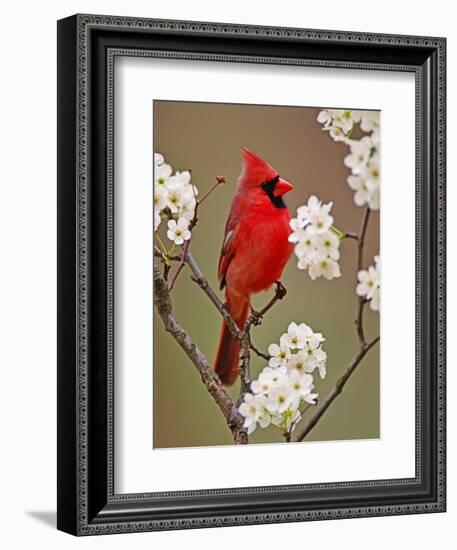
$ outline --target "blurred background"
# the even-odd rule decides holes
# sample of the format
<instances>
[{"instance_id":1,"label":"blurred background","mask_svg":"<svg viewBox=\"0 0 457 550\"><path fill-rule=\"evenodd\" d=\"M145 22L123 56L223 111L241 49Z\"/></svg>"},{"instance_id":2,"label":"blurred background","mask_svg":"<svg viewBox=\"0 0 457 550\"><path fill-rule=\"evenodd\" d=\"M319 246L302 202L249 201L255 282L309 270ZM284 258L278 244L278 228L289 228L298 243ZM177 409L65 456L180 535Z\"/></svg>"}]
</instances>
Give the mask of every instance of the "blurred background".
<instances>
[{"instance_id":1,"label":"blurred background","mask_svg":"<svg viewBox=\"0 0 457 550\"><path fill-rule=\"evenodd\" d=\"M215 182L215 175L225 176L227 183L218 187L199 211L199 222L193 234L191 249L200 267L214 289L218 289L217 266L227 216L241 166L239 148L247 146L272 165L281 175L296 187L285 199L291 214L314 193L324 202L333 201L334 226L344 231L358 232L363 211L353 203L353 192L345 182L349 171L342 162L349 150L345 144L334 142L316 120L320 108L154 101L154 150L163 154L174 170L192 169L192 180L202 196ZM252 340L258 348L266 350L270 343L277 342L291 321L304 322L326 337L324 348L328 356L326 380L315 374L316 389L322 400L347 366L357 349L358 343L354 322L357 309L356 286L356 241L347 238L340 244L342 278L328 281L322 278L312 282L306 271L298 271L294 255L284 270L282 281L288 290L287 296L268 313L261 326L252 330ZM155 448L232 444L233 440L224 418L203 384L195 368L170 335L165 332L160 317L154 311L154 361L153 444ZM363 360L343 391L304 441L379 438L380 428L379 346L375 346ZM212 364L217 347L221 323L220 315L205 295L190 279L188 270L183 270L173 291L173 307L177 318ZM374 263L373 256L379 252L379 213L371 212L365 248L364 268ZM263 430L259 428L250 436L250 443L283 442L280 429L271 426ZM367 339L379 333L379 315L366 307L364 319ZM264 360L252 354L251 375L254 380L265 365ZM259 309L271 298L272 291L255 296L253 306ZM227 390L235 400L239 394L239 381ZM305 418L314 412L312 407Z\"/></svg>"}]
</instances>

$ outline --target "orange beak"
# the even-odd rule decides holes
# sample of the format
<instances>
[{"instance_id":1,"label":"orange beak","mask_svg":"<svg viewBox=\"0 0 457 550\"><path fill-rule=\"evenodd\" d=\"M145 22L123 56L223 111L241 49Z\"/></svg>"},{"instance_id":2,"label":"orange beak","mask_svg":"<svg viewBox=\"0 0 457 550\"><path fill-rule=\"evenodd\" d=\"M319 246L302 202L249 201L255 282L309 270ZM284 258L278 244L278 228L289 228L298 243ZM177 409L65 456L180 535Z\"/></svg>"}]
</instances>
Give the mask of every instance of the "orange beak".
<instances>
[{"instance_id":1,"label":"orange beak","mask_svg":"<svg viewBox=\"0 0 457 550\"><path fill-rule=\"evenodd\" d=\"M284 181L281 177L276 184L273 191L274 196L278 197L283 195L287 193L292 190L293 190L293 185L285 180Z\"/></svg>"}]
</instances>

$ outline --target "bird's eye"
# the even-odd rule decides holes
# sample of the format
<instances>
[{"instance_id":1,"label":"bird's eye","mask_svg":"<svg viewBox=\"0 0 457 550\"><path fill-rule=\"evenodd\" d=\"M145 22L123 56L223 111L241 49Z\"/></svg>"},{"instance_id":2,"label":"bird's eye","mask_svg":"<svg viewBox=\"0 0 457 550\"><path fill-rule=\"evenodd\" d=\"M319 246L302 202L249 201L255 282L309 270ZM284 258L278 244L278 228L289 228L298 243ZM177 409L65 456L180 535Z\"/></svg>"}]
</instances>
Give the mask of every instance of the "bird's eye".
<instances>
[{"instance_id":1,"label":"bird's eye","mask_svg":"<svg viewBox=\"0 0 457 550\"><path fill-rule=\"evenodd\" d=\"M277 184L280 178L279 174L273 178L269 180L262 183L261 187L268 197L273 205L278 208L286 208L282 197L276 197L274 191Z\"/></svg>"},{"instance_id":2,"label":"bird's eye","mask_svg":"<svg viewBox=\"0 0 457 550\"><path fill-rule=\"evenodd\" d=\"M268 194L273 192L276 185L280 178L279 174L273 178L267 181L262 183L261 186L266 193Z\"/></svg>"}]
</instances>

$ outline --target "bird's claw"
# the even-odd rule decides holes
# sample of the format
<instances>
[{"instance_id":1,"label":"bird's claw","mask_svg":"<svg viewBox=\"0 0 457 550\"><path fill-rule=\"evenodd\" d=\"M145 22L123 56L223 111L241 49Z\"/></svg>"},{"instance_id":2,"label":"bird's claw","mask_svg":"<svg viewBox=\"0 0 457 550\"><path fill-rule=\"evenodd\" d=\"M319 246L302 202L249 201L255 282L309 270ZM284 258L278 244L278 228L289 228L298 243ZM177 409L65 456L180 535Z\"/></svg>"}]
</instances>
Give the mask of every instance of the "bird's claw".
<instances>
[{"instance_id":1,"label":"bird's claw","mask_svg":"<svg viewBox=\"0 0 457 550\"><path fill-rule=\"evenodd\" d=\"M253 309L251 309L250 320L250 324L252 324L256 326L258 326L261 324L263 316L262 313Z\"/></svg>"},{"instance_id":2,"label":"bird's claw","mask_svg":"<svg viewBox=\"0 0 457 550\"><path fill-rule=\"evenodd\" d=\"M276 287L276 296L279 300L283 299L286 295L287 294L287 290L285 286L280 282L282 281L275 281Z\"/></svg>"}]
</instances>

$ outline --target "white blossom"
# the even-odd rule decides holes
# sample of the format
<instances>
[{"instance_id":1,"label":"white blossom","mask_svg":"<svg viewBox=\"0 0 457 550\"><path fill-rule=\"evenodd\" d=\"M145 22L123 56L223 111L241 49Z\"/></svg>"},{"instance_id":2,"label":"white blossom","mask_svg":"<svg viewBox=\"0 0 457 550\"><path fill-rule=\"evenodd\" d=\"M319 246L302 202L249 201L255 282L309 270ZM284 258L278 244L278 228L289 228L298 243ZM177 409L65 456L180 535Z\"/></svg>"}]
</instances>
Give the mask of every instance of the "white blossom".
<instances>
[{"instance_id":1,"label":"white blossom","mask_svg":"<svg viewBox=\"0 0 457 550\"><path fill-rule=\"evenodd\" d=\"M251 390L255 393L268 394L270 390L284 379L286 371L282 369L274 369L266 366L260 374L258 378L251 383Z\"/></svg>"},{"instance_id":2,"label":"white blossom","mask_svg":"<svg viewBox=\"0 0 457 550\"><path fill-rule=\"evenodd\" d=\"M361 173L364 169L370 157L372 145L372 143L369 137L366 136L359 140L352 140L349 142L350 148L350 154L345 157L344 163L347 167L351 169L352 173L356 175Z\"/></svg>"},{"instance_id":3,"label":"white blossom","mask_svg":"<svg viewBox=\"0 0 457 550\"><path fill-rule=\"evenodd\" d=\"M179 209L179 216L187 218L190 221L194 218L196 203L196 199L187 193L181 198Z\"/></svg>"},{"instance_id":4,"label":"white blossom","mask_svg":"<svg viewBox=\"0 0 457 550\"><path fill-rule=\"evenodd\" d=\"M163 155L160 153L154 153L154 162L155 166L159 166L164 163L165 160Z\"/></svg>"},{"instance_id":5,"label":"white blossom","mask_svg":"<svg viewBox=\"0 0 457 550\"><path fill-rule=\"evenodd\" d=\"M287 368L289 373L296 371L300 374L307 372L306 368L307 358L308 360L308 355L305 349L297 350L297 353L293 354L288 362Z\"/></svg>"},{"instance_id":6,"label":"white blossom","mask_svg":"<svg viewBox=\"0 0 457 550\"><path fill-rule=\"evenodd\" d=\"M287 337L282 336L279 345L275 343L271 344L268 349L268 352L270 356L269 365L272 368L280 366L286 366L287 362L290 357L290 349L288 343Z\"/></svg>"},{"instance_id":7,"label":"white blossom","mask_svg":"<svg viewBox=\"0 0 457 550\"><path fill-rule=\"evenodd\" d=\"M296 220L299 227L304 228L307 224L311 223L311 218L317 216L321 209L322 204L316 196L313 195L308 198L308 203L302 206L297 209L297 216ZM296 229L291 225L292 229Z\"/></svg>"},{"instance_id":8,"label":"white blossom","mask_svg":"<svg viewBox=\"0 0 457 550\"><path fill-rule=\"evenodd\" d=\"M327 126L331 126L332 118L330 113L329 110L323 110L319 112L317 119L318 122Z\"/></svg>"},{"instance_id":9,"label":"white blossom","mask_svg":"<svg viewBox=\"0 0 457 550\"><path fill-rule=\"evenodd\" d=\"M178 185L185 186L190 184L191 176L190 171L185 171L180 172L176 170L175 174L171 177L170 178L170 184L174 185Z\"/></svg>"},{"instance_id":10,"label":"white blossom","mask_svg":"<svg viewBox=\"0 0 457 550\"><path fill-rule=\"evenodd\" d=\"M284 383L285 384L276 385L269 393L267 403L267 408L270 413L281 415L283 413L291 407L295 409L294 402L294 397L291 392L288 384Z\"/></svg>"},{"instance_id":11,"label":"white blossom","mask_svg":"<svg viewBox=\"0 0 457 550\"><path fill-rule=\"evenodd\" d=\"M378 276L377 271L372 265L366 270L359 270L358 275L359 284L357 285L356 292L358 295L364 297L368 300L372 298L375 290L378 285Z\"/></svg>"},{"instance_id":12,"label":"white blossom","mask_svg":"<svg viewBox=\"0 0 457 550\"><path fill-rule=\"evenodd\" d=\"M318 235L316 239L315 246L317 257L322 258L329 258L336 261L340 258L340 254L339 250L340 240L335 233L331 231L327 231L323 234Z\"/></svg>"},{"instance_id":13,"label":"white blossom","mask_svg":"<svg viewBox=\"0 0 457 550\"><path fill-rule=\"evenodd\" d=\"M296 349L300 349L304 348L313 333L312 329L304 323L299 324L298 326L295 322L291 322L288 327L288 332L283 335L284 339L288 346L291 350Z\"/></svg>"},{"instance_id":14,"label":"white blossom","mask_svg":"<svg viewBox=\"0 0 457 550\"><path fill-rule=\"evenodd\" d=\"M156 230L159 228L161 221L161 219L160 212L156 210L154 212L154 231L158 231Z\"/></svg>"},{"instance_id":15,"label":"white blossom","mask_svg":"<svg viewBox=\"0 0 457 550\"><path fill-rule=\"evenodd\" d=\"M168 187L167 204L168 207L173 214L178 214L181 208L182 204L186 197L185 187L179 182L170 183Z\"/></svg>"},{"instance_id":16,"label":"white blossom","mask_svg":"<svg viewBox=\"0 0 457 550\"><path fill-rule=\"evenodd\" d=\"M380 113L376 111L326 110L320 112L317 119L319 123L324 125L323 130L327 130L334 141L342 141L349 146L350 152L344 159L344 163L350 170L350 174L347 179L347 183L354 192L354 203L358 206L362 207L366 205L372 210L378 210L380 206ZM356 124L359 124L360 130L366 134L359 139L353 139L352 134ZM307 269L309 263L302 260L300 264L301 268Z\"/></svg>"},{"instance_id":17,"label":"white blossom","mask_svg":"<svg viewBox=\"0 0 457 550\"><path fill-rule=\"evenodd\" d=\"M381 264L380 255L376 255L374 256L375 266L378 272L380 278L380 274Z\"/></svg>"},{"instance_id":18,"label":"white blossom","mask_svg":"<svg viewBox=\"0 0 457 550\"><path fill-rule=\"evenodd\" d=\"M379 187L380 181L380 166L379 153L375 152L370 158L366 166L363 171L363 174L368 184L372 188Z\"/></svg>"},{"instance_id":19,"label":"white blossom","mask_svg":"<svg viewBox=\"0 0 457 550\"><path fill-rule=\"evenodd\" d=\"M330 258L324 258L311 264L308 270L310 278L314 280L322 276L326 279L329 280L340 277L341 273L340 267L338 263Z\"/></svg>"},{"instance_id":20,"label":"white blossom","mask_svg":"<svg viewBox=\"0 0 457 550\"><path fill-rule=\"evenodd\" d=\"M334 141L347 141L353 129L355 123L361 122L360 121L361 116L359 111L335 109L322 110L318 115L317 121L324 125L322 129L329 132L330 135Z\"/></svg>"},{"instance_id":21,"label":"white blossom","mask_svg":"<svg viewBox=\"0 0 457 550\"><path fill-rule=\"evenodd\" d=\"M361 113L360 128L365 132L372 132L380 129L380 115L379 111L362 111Z\"/></svg>"},{"instance_id":22,"label":"white blossom","mask_svg":"<svg viewBox=\"0 0 457 550\"><path fill-rule=\"evenodd\" d=\"M371 192L366 183L365 179L360 175L350 175L347 179L350 188L355 191L353 199L357 206L362 206L366 204L370 201Z\"/></svg>"},{"instance_id":23,"label":"white blossom","mask_svg":"<svg viewBox=\"0 0 457 550\"><path fill-rule=\"evenodd\" d=\"M168 191L166 186L162 185L156 185L154 189L154 209L160 213L167 205Z\"/></svg>"},{"instance_id":24,"label":"white blossom","mask_svg":"<svg viewBox=\"0 0 457 550\"><path fill-rule=\"evenodd\" d=\"M283 366L272 369L272 375L271 373L273 385L276 386L280 384L284 381L284 377L287 375L287 371L286 367ZM271 367L266 367L269 368Z\"/></svg>"},{"instance_id":25,"label":"white blossom","mask_svg":"<svg viewBox=\"0 0 457 550\"><path fill-rule=\"evenodd\" d=\"M307 402L313 404L315 403L315 398L318 395L310 393L314 387L312 375L307 373L301 374L296 370L292 370L289 376L288 383L290 396L291 396L293 401L297 403L297 409L298 407L298 403L303 399Z\"/></svg>"},{"instance_id":26,"label":"white blossom","mask_svg":"<svg viewBox=\"0 0 457 550\"><path fill-rule=\"evenodd\" d=\"M305 372L311 373L317 368L319 372L321 379L325 378L326 374L326 366L327 356L326 352L322 349L321 344L323 340L322 335L318 334L313 334L313 337L308 341L304 354L306 355L305 364Z\"/></svg>"},{"instance_id":27,"label":"white blossom","mask_svg":"<svg viewBox=\"0 0 457 550\"><path fill-rule=\"evenodd\" d=\"M292 231L289 237L290 242L295 243L294 252L298 260L297 265L298 269L307 270L311 280L322 276L329 280L342 276L338 262L340 255L339 249L340 239L332 228L333 218L330 213L332 203L323 204L316 196L310 196L306 205L300 206L297 210L297 217L291 219L290 224Z\"/></svg>"},{"instance_id":28,"label":"white blossom","mask_svg":"<svg viewBox=\"0 0 457 550\"><path fill-rule=\"evenodd\" d=\"M377 287L374 292L372 297L369 303L369 306L372 311L379 311L380 309L380 287Z\"/></svg>"},{"instance_id":29,"label":"white blossom","mask_svg":"<svg viewBox=\"0 0 457 550\"><path fill-rule=\"evenodd\" d=\"M263 418L268 414L266 408L267 400L263 394L254 395L246 392L243 403L240 405L239 412L244 416L245 420L243 425L247 430L248 434L251 434L256 428L256 422L262 423L268 418Z\"/></svg>"},{"instance_id":30,"label":"white blossom","mask_svg":"<svg viewBox=\"0 0 457 550\"><path fill-rule=\"evenodd\" d=\"M364 166L360 167L357 174L351 174L347 179L348 184L355 192L354 197L354 201L357 206L362 206L367 204L371 210L379 210L380 192L380 178L379 155L378 153L374 153L367 161Z\"/></svg>"},{"instance_id":31,"label":"white blossom","mask_svg":"<svg viewBox=\"0 0 457 550\"><path fill-rule=\"evenodd\" d=\"M368 269L360 270L357 275L358 279L356 290L357 295L369 301L369 307L374 311L379 311L380 307L380 265L379 256L375 256L375 265L369 266Z\"/></svg>"},{"instance_id":32,"label":"white blossom","mask_svg":"<svg viewBox=\"0 0 457 550\"><path fill-rule=\"evenodd\" d=\"M275 343L270 344L269 349L270 358L269 363L251 383L250 392L246 393L242 404L239 409L244 419L244 426L250 434L256 429L257 425L263 428L273 425L278 427L286 434L291 432L302 415L301 409L308 405L315 405L318 394L314 392L314 370L318 369L322 379L325 375L327 356L321 345L325 340L322 334L314 331L304 323L291 322L286 333L282 334L279 340L279 344Z\"/></svg>"},{"instance_id":33,"label":"white blossom","mask_svg":"<svg viewBox=\"0 0 457 550\"><path fill-rule=\"evenodd\" d=\"M168 221L168 226L167 237L177 245L182 245L186 241L190 239L191 233L188 228L189 222L186 218L179 218L178 221L173 219Z\"/></svg>"},{"instance_id":34,"label":"white blossom","mask_svg":"<svg viewBox=\"0 0 457 550\"><path fill-rule=\"evenodd\" d=\"M305 239L297 244L294 249L295 254L299 260L303 259L309 262L315 261L319 256L319 248L316 242L317 240L315 235L307 235ZM308 266L306 263L306 267L302 268L307 268Z\"/></svg>"},{"instance_id":35,"label":"white blossom","mask_svg":"<svg viewBox=\"0 0 457 550\"><path fill-rule=\"evenodd\" d=\"M165 163L161 163L163 164L155 165L154 176L154 182L156 186L163 185L167 185L169 181L170 177L172 173L172 169L170 165Z\"/></svg>"},{"instance_id":36,"label":"white blossom","mask_svg":"<svg viewBox=\"0 0 457 550\"><path fill-rule=\"evenodd\" d=\"M371 190L368 202L368 205L371 210L379 210L380 206L380 188L379 186Z\"/></svg>"},{"instance_id":37,"label":"white blossom","mask_svg":"<svg viewBox=\"0 0 457 550\"><path fill-rule=\"evenodd\" d=\"M154 155L154 231L158 229L163 215L176 221L182 218L187 220L187 227L194 216L197 202L198 190L196 186L191 183L191 174L189 170L177 171L173 174L173 168L165 162L164 156L160 153L155 152Z\"/></svg>"},{"instance_id":38,"label":"white blossom","mask_svg":"<svg viewBox=\"0 0 457 550\"><path fill-rule=\"evenodd\" d=\"M290 221L290 225L292 229L309 227L309 232L316 234L321 234L326 232L332 226L333 218L329 213L332 207L333 203L322 204L316 196L311 196L308 201L308 204L302 206L297 209L297 217Z\"/></svg>"}]
</instances>

